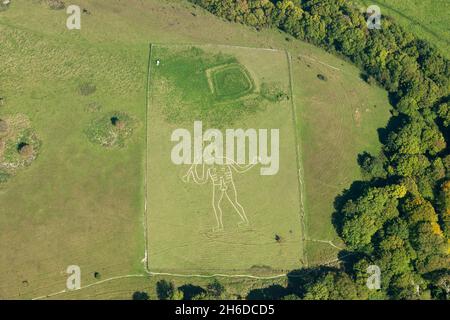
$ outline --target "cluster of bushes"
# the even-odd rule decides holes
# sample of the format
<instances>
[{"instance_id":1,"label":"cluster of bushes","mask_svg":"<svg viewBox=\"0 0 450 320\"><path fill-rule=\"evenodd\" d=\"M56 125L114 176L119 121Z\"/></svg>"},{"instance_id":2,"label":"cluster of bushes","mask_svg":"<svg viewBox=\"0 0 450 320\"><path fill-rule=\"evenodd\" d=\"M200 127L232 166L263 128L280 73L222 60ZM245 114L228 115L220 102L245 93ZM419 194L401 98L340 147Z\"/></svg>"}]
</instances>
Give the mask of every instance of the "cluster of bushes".
<instances>
[{"instance_id":1,"label":"cluster of bushes","mask_svg":"<svg viewBox=\"0 0 450 320\"><path fill-rule=\"evenodd\" d=\"M136 126L137 122L133 117L124 112L118 112L108 112L98 117L91 122L85 131L86 136L92 143L100 145L104 147L124 147L126 142L131 136Z\"/></svg>"},{"instance_id":2,"label":"cluster of bushes","mask_svg":"<svg viewBox=\"0 0 450 320\"><path fill-rule=\"evenodd\" d=\"M156 295L159 300L214 300L227 298L226 289L218 280L214 279L213 281L207 284L205 288L190 284L185 284L177 288L173 282L165 280L161 280L156 283ZM148 293L143 291L135 291L132 296L132 300L150 300L150 297Z\"/></svg>"},{"instance_id":3,"label":"cluster of bushes","mask_svg":"<svg viewBox=\"0 0 450 320\"><path fill-rule=\"evenodd\" d=\"M271 102L278 102L282 101L287 100L289 99L289 95L283 89L280 84L274 83L267 83L265 82L261 84L260 92L261 90L261 96L267 100Z\"/></svg>"},{"instance_id":4,"label":"cluster of bushes","mask_svg":"<svg viewBox=\"0 0 450 320\"><path fill-rule=\"evenodd\" d=\"M30 165L37 157L40 151L41 143L35 131L26 117L22 115L16 115L14 116L8 116L4 119L0 119L0 185L7 182L15 174L17 170Z\"/></svg>"},{"instance_id":5,"label":"cluster of bushes","mask_svg":"<svg viewBox=\"0 0 450 320\"><path fill-rule=\"evenodd\" d=\"M216 280L214 280L206 286L206 288L189 284L186 284L177 288L174 284L175 283L164 280L159 280L156 285L156 290L157 296L159 300L209 300L226 299L226 292L225 288L221 283Z\"/></svg>"},{"instance_id":6,"label":"cluster of bushes","mask_svg":"<svg viewBox=\"0 0 450 320\"><path fill-rule=\"evenodd\" d=\"M64 1L60 0L46 0L45 2L48 6L50 9L55 10L61 10L65 8L65 5Z\"/></svg>"},{"instance_id":7,"label":"cluster of bushes","mask_svg":"<svg viewBox=\"0 0 450 320\"><path fill-rule=\"evenodd\" d=\"M349 250L345 270L326 271L304 286L302 297L317 299L371 297L402 299L427 298L450 298L450 244L449 240L450 202L450 157L447 143L450 137L449 83L450 75L450 63L429 43L416 37L387 17L383 17L381 30L369 30L366 24L367 16L346 0L271 0L190 0L215 14L229 20L242 23L255 27L277 27L297 38L314 44L343 57L360 67L366 79L376 82L388 91L394 109L392 119L379 136L384 146L380 155L362 154L359 159L366 180L354 183L351 189L344 192L336 201L335 225ZM381 290L368 292L365 288L366 270L369 265L378 265L382 272Z\"/></svg>"},{"instance_id":8,"label":"cluster of bushes","mask_svg":"<svg viewBox=\"0 0 450 320\"><path fill-rule=\"evenodd\" d=\"M41 145L41 141L38 138L33 128L21 128L13 135L7 138L4 144L4 149L2 152L0 159L1 161L0 165L4 167L9 169L14 170L18 168L30 165L32 161L36 158Z\"/></svg>"}]
</instances>

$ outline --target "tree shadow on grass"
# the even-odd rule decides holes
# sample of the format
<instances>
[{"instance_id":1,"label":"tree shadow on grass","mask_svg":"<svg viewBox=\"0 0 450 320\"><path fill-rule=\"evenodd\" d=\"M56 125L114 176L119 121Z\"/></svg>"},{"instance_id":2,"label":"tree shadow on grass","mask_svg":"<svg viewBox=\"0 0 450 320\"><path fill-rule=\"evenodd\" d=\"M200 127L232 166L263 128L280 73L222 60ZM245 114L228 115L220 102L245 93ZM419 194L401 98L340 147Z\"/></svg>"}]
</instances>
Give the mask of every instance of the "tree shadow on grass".
<instances>
[{"instance_id":1,"label":"tree shadow on grass","mask_svg":"<svg viewBox=\"0 0 450 320\"><path fill-rule=\"evenodd\" d=\"M132 296L132 300L148 300L150 299L149 295L145 292L135 291L137 292L134 292Z\"/></svg>"},{"instance_id":2,"label":"tree shadow on grass","mask_svg":"<svg viewBox=\"0 0 450 320\"><path fill-rule=\"evenodd\" d=\"M379 138L379 141L384 145L386 144L388 137L390 133L395 131L400 127L403 125L408 118L409 117L403 114L400 114L396 116L391 116L387 124L384 128L378 128L377 130Z\"/></svg>"},{"instance_id":3,"label":"tree shadow on grass","mask_svg":"<svg viewBox=\"0 0 450 320\"><path fill-rule=\"evenodd\" d=\"M264 288L251 290L248 294L246 298L248 300L278 300L285 296L289 294L289 292L286 288L281 286L282 285L271 285L270 287Z\"/></svg>"},{"instance_id":4,"label":"tree shadow on grass","mask_svg":"<svg viewBox=\"0 0 450 320\"><path fill-rule=\"evenodd\" d=\"M332 267L324 266L319 266L317 267L310 267L312 268L294 270L288 273L287 278L288 276L288 281L287 290L289 294L294 294L301 298L305 295L307 286L312 283L322 275L330 271L336 271L337 269Z\"/></svg>"},{"instance_id":5,"label":"tree shadow on grass","mask_svg":"<svg viewBox=\"0 0 450 320\"><path fill-rule=\"evenodd\" d=\"M181 285L178 289L183 293L184 300L191 300L195 297L200 295L206 293L206 290L199 286L194 285L190 284L186 284L182 286Z\"/></svg>"}]
</instances>

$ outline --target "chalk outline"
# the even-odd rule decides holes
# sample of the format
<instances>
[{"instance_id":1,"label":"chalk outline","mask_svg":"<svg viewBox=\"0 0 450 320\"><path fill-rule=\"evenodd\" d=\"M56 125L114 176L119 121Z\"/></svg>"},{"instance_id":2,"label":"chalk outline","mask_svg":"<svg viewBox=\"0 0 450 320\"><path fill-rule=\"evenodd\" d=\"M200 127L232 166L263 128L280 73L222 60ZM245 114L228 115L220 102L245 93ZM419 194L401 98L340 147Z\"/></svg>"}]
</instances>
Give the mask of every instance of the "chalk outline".
<instances>
[{"instance_id":1,"label":"chalk outline","mask_svg":"<svg viewBox=\"0 0 450 320\"><path fill-rule=\"evenodd\" d=\"M240 226L249 226L249 221L244 208L238 201L238 194L233 175L232 169L237 173L246 173L259 163L254 161L248 165L242 166L237 163L232 159L225 157L221 157L222 164L215 163L218 158L213 158L203 159L203 163L198 163L198 161L194 161L183 178L182 181L189 184L191 176L195 184L200 185L208 183L210 179L212 183L212 204L217 224L216 228L213 228L213 232L223 231L224 228L222 219L223 213L220 204L224 195L225 195L235 211L236 211L242 220L237 224ZM212 173L211 172L212 168L208 168L205 176L205 162L214 162L206 165L213 166L226 167L229 173L229 177L230 181L226 182L227 172L222 175L224 176L219 176L219 184L216 183ZM234 193L234 202L230 197L227 190L228 183L232 187L230 192ZM220 199L216 202L215 198L216 192L216 187L221 190ZM197 167L198 165L202 165L202 177L198 176Z\"/></svg>"}]
</instances>

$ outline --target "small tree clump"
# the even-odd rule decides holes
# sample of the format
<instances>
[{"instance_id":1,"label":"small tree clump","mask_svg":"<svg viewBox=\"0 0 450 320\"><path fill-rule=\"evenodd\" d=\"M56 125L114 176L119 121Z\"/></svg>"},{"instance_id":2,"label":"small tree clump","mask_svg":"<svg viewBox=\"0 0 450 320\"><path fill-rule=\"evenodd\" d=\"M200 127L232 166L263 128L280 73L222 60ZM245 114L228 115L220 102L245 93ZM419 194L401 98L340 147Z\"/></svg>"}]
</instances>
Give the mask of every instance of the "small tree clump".
<instances>
[{"instance_id":1,"label":"small tree clump","mask_svg":"<svg viewBox=\"0 0 450 320\"><path fill-rule=\"evenodd\" d=\"M137 292L134 292L132 296L132 300L149 300L150 298L148 294L149 293L143 292L135 291Z\"/></svg>"},{"instance_id":2,"label":"small tree clump","mask_svg":"<svg viewBox=\"0 0 450 320\"><path fill-rule=\"evenodd\" d=\"M158 299L163 300L170 300L174 297L175 287L173 283L165 280L161 280L157 282L156 287L156 288Z\"/></svg>"},{"instance_id":3,"label":"small tree clump","mask_svg":"<svg viewBox=\"0 0 450 320\"><path fill-rule=\"evenodd\" d=\"M106 147L124 147L126 141L132 134L136 125L136 119L123 112L112 112L104 114L93 120L85 132L89 140L94 143Z\"/></svg>"},{"instance_id":4,"label":"small tree clump","mask_svg":"<svg viewBox=\"0 0 450 320\"><path fill-rule=\"evenodd\" d=\"M218 298L222 296L223 295L225 291L225 288L216 278L212 283L208 284L206 290L208 295Z\"/></svg>"},{"instance_id":5,"label":"small tree clump","mask_svg":"<svg viewBox=\"0 0 450 320\"><path fill-rule=\"evenodd\" d=\"M61 0L48 0L46 1L49 8L53 10L61 10L65 8L65 3Z\"/></svg>"},{"instance_id":6,"label":"small tree clump","mask_svg":"<svg viewBox=\"0 0 450 320\"><path fill-rule=\"evenodd\" d=\"M124 129L126 126L125 122L118 118L120 117L117 116L113 116L111 119L111 124L115 127L119 129Z\"/></svg>"},{"instance_id":7,"label":"small tree clump","mask_svg":"<svg viewBox=\"0 0 450 320\"><path fill-rule=\"evenodd\" d=\"M27 118L21 115L14 116L9 116L4 120L0 118L0 184L8 182L10 178L14 176L16 172L22 168L30 165L36 158L39 152L41 143L33 129L31 128Z\"/></svg>"},{"instance_id":8,"label":"small tree clump","mask_svg":"<svg viewBox=\"0 0 450 320\"><path fill-rule=\"evenodd\" d=\"M27 143L23 142L22 142L18 145L17 149L19 153L22 157L27 157L25 158L32 156L34 151L33 147Z\"/></svg>"},{"instance_id":9,"label":"small tree clump","mask_svg":"<svg viewBox=\"0 0 450 320\"><path fill-rule=\"evenodd\" d=\"M289 100L289 95L284 91L279 83L262 83L261 88L261 93L262 97L271 102L280 102L285 100Z\"/></svg>"}]
</instances>

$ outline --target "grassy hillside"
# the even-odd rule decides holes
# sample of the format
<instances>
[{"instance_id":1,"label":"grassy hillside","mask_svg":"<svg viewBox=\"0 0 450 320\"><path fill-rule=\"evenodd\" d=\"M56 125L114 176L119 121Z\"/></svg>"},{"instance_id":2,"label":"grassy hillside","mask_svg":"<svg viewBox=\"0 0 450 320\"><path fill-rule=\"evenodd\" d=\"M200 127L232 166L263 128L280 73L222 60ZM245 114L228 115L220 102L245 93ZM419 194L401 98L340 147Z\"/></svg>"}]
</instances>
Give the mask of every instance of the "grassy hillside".
<instances>
[{"instance_id":1,"label":"grassy hillside","mask_svg":"<svg viewBox=\"0 0 450 320\"><path fill-rule=\"evenodd\" d=\"M295 129L292 117L292 101L290 97L288 57L284 51L222 46L170 46L152 45L150 96L148 123L148 188L149 269L153 272L169 272L181 274L240 274L270 276L281 275L304 265L301 212L300 206ZM171 134L178 128L183 128L192 133L194 121L202 121L204 133L208 128L223 129L234 128L279 130L279 167L275 175L261 175L261 164L241 171L234 164L176 165L167 158L176 143L170 141ZM204 180L194 178L194 174L188 176L189 181L179 178L195 168L201 178L203 170L211 174ZM256 155L251 155L250 143L237 150L245 151L247 160L252 161ZM225 152L221 158L234 159L232 155ZM228 148L230 140L224 137L224 145ZM155 59L160 59L160 66L155 65ZM255 145L264 139L260 135ZM277 91L281 93L282 98L277 99ZM271 95L268 86L274 88ZM212 79L208 82L208 73Z\"/></svg>"},{"instance_id":2,"label":"grassy hillside","mask_svg":"<svg viewBox=\"0 0 450 320\"><path fill-rule=\"evenodd\" d=\"M309 265L328 262L335 259L340 245L331 222L334 198L361 176L356 161L358 152L378 149L377 128L384 126L389 116L386 92L360 81L359 71L349 64L313 46L297 41L286 41L287 35L274 30L257 31L243 26L225 22L184 1L138 0L79 0L80 5L91 13L82 15L82 31L68 31L65 26L67 16L64 11L50 10L45 4L34 1L14 1L9 9L0 13L0 95L6 101L0 107L0 117L17 114L27 116L42 143L39 155L31 166L19 172L6 184L0 186L0 298L34 298L63 290L67 276L64 271L68 265L77 264L82 268L82 286L97 283L94 272L100 272L102 281L129 274L143 274L144 238L143 230L144 190L145 121L148 43L204 43L287 49L293 58L293 84L299 127L297 133L302 145L300 152L303 162L306 215L307 221L306 248ZM123 148L105 148L89 141L85 131L94 120L115 111L124 112L137 119L136 128ZM124 284L122 297L129 298L129 292ZM84 91L86 87L95 86L95 92ZM319 79L318 74L326 75L327 81ZM130 291L134 290L136 282L130 282Z\"/></svg>"}]
</instances>

